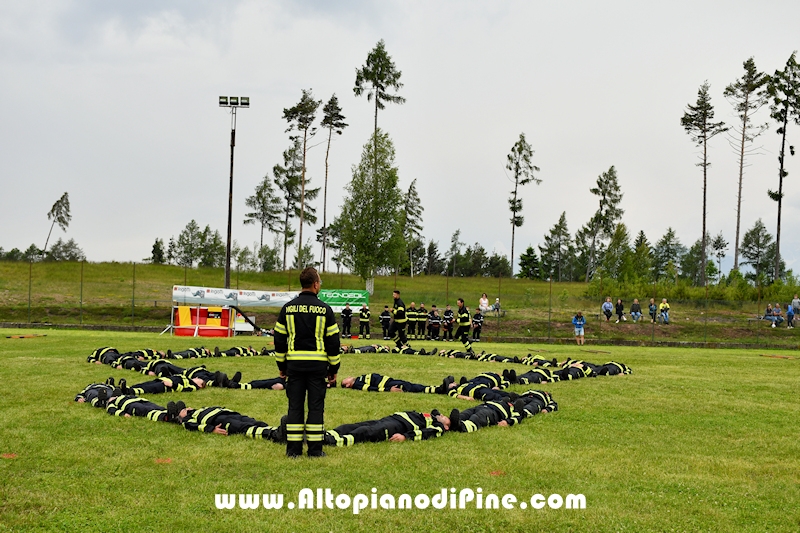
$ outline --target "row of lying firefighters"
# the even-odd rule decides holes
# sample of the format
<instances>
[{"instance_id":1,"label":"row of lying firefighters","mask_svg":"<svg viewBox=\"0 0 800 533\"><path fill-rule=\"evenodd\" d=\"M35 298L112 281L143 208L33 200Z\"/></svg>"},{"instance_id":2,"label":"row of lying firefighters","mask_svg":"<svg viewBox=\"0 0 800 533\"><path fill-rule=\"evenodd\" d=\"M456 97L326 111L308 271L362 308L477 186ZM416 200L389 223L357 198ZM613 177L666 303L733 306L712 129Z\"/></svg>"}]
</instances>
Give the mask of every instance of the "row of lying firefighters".
<instances>
[{"instance_id":1,"label":"row of lying firefighters","mask_svg":"<svg viewBox=\"0 0 800 533\"><path fill-rule=\"evenodd\" d=\"M549 393L536 390L530 390L510 401L505 398L498 400L488 400L475 407L462 411L454 408L447 417L434 410L429 413L422 413L414 411L401 411L380 419L341 425L324 433L324 443L333 446L348 446L362 442L425 440L440 436L447 431L473 432L487 426L513 426L528 417L557 410L558 406ZM95 407L105 409L109 414L128 417L135 416L147 418L151 420L181 424L185 429L225 435L242 434L250 438L269 440L280 443L286 443L286 427L285 416L277 427L220 406L195 408L187 407L183 401L170 402L164 407L137 396L124 393L122 389L107 383L89 385L75 397L75 401L90 404Z\"/></svg>"}]
</instances>

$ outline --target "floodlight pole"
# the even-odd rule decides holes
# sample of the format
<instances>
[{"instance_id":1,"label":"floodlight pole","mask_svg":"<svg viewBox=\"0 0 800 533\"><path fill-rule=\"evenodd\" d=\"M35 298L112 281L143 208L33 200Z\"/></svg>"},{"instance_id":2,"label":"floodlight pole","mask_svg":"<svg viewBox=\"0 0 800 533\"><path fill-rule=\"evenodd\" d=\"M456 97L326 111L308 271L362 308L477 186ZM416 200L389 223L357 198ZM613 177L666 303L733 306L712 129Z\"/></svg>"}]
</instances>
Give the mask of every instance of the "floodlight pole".
<instances>
[{"instance_id":1,"label":"floodlight pole","mask_svg":"<svg viewBox=\"0 0 800 533\"><path fill-rule=\"evenodd\" d=\"M229 198L228 207L227 234L226 250L225 279L224 288L230 288L230 275L231 253L232 219L233 182L234 155L235 139L236 115L237 107L231 106L231 136L230 147L231 151L230 158Z\"/></svg>"},{"instance_id":2,"label":"floodlight pole","mask_svg":"<svg viewBox=\"0 0 800 533\"><path fill-rule=\"evenodd\" d=\"M232 217L233 183L234 153L235 143L236 113L238 107L249 108L249 97L233 97L219 96L219 103L220 107L231 107L231 137L230 146L231 150L230 161L229 190L228 215L225 270L225 277L224 288L230 288L231 243L232 229Z\"/></svg>"}]
</instances>

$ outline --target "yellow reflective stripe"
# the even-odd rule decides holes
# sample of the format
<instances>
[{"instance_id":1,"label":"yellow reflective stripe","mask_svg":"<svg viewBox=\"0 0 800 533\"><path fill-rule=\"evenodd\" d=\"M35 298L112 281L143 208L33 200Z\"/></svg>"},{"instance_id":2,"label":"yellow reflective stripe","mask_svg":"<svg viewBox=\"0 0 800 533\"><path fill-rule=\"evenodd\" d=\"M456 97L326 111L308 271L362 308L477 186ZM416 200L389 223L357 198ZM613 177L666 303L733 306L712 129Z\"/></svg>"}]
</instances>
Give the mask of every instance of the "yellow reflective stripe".
<instances>
[{"instance_id":1,"label":"yellow reflective stripe","mask_svg":"<svg viewBox=\"0 0 800 533\"><path fill-rule=\"evenodd\" d=\"M379 389L385 389L385 386L386 384L390 378L389 376L384 376L382 380L380 382L378 386Z\"/></svg>"},{"instance_id":2,"label":"yellow reflective stripe","mask_svg":"<svg viewBox=\"0 0 800 533\"><path fill-rule=\"evenodd\" d=\"M419 431L419 426L411 420L407 413L403 412L397 412L395 414L400 416L406 420L412 427L415 432Z\"/></svg>"},{"instance_id":3,"label":"yellow reflective stripe","mask_svg":"<svg viewBox=\"0 0 800 533\"><path fill-rule=\"evenodd\" d=\"M293 350L296 333L294 317L293 315L288 315L287 317L288 343L288 347L290 352Z\"/></svg>"},{"instance_id":4,"label":"yellow reflective stripe","mask_svg":"<svg viewBox=\"0 0 800 533\"><path fill-rule=\"evenodd\" d=\"M333 325L328 327L325 331L325 335L328 336L334 335L338 334L340 330L339 329L338 324L334 323Z\"/></svg>"},{"instance_id":5,"label":"yellow reflective stripe","mask_svg":"<svg viewBox=\"0 0 800 533\"><path fill-rule=\"evenodd\" d=\"M341 360L341 358L339 354L337 354L332 357L328 357L328 363L331 365L335 365L340 364Z\"/></svg>"},{"instance_id":6,"label":"yellow reflective stripe","mask_svg":"<svg viewBox=\"0 0 800 533\"><path fill-rule=\"evenodd\" d=\"M285 362L286 356L288 354L284 353L277 353L277 351L275 355L277 363L278 362Z\"/></svg>"},{"instance_id":7,"label":"yellow reflective stripe","mask_svg":"<svg viewBox=\"0 0 800 533\"><path fill-rule=\"evenodd\" d=\"M315 337L316 347L317 351L324 351L324 346L323 342L325 326L325 316L316 316L315 323Z\"/></svg>"},{"instance_id":8,"label":"yellow reflective stripe","mask_svg":"<svg viewBox=\"0 0 800 533\"><path fill-rule=\"evenodd\" d=\"M328 360L326 355L304 354L288 354L286 358L287 360L298 361L326 361Z\"/></svg>"},{"instance_id":9,"label":"yellow reflective stripe","mask_svg":"<svg viewBox=\"0 0 800 533\"><path fill-rule=\"evenodd\" d=\"M323 432L324 430L323 424L305 424L305 427L306 431Z\"/></svg>"},{"instance_id":10,"label":"yellow reflective stripe","mask_svg":"<svg viewBox=\"0 0 800 533\"><path fill-rule=\"evenodd\" d=\"M287 332L286 326L280 323L276 323L274 330L277 333L284 334L288 333Z\"/></svg>"}]
</instances>

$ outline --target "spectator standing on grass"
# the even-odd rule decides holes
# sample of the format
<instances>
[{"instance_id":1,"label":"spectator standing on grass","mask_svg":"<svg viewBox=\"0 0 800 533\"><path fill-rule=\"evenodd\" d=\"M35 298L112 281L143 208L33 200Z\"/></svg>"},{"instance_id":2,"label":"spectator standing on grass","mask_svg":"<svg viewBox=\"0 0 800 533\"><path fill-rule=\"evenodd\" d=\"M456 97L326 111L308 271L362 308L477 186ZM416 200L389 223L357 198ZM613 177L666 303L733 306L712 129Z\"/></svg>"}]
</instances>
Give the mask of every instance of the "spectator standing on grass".
<instances>
[{"instance_id":1,"label":"spectator standing on grass","mask_svg":"<svg viewBox=\"0 0 800 533\"><path fill-rule=\"evenodd\" d=\"M656 321L657 311L657 306L655 303L654 298L651 298L649 304L648 309L653 323L657 322Z\"/></svg>"},{"instance_id":2,"label":"spectator standing on grass","mask_svg":"<svg viewBox=\"0 0 800 533\"><path fill-rule=\"evenodd\" d=\"M499 316L500 314L501 309L501 305L499 297L498 297L492 307L492 309L494 312L495 316Z\"/></svg>"},{"instance_id":3,"label":"spectator standing on grass","mask_svg":"<svg viewBox=\"0 0 800 533\"><path fill-rule=\"evenodd\" d=\"M659 306L659 311L663 324L669 324L669 316L670 306L666 298L662 298L662 302Z\"/></svg>"},{"instance_id":4,"label":"spectator standing on grass","mask_svg":"<svg viewBox=\"0 0 800 533\"><path fill-rule=\"evenodd\" d=\"M794 313L793 314L797 315L800 311L800 298L798 298L798 294L794 294L794 297L791 303L792 308Z\"/></svg>"},{"instance_id":5,"label":"spectator standing on grass","mask_svg":"<svg viewBox=\"0 0 800 533\"><path fill-rule=\"evenodd\" d=\"M578 311L575 316L572 320L575 330L576 343L579 345L585 345L584 332L584 328L586 320L581 311Z\"/></svg>"},{"instance_id":6,"label":"spectator standing on grass","mask_svg":"<svg viewBox=\"0 0 800 533\"><path fill-rule=\"evenodd\" d=\"M787 316L787 328L789 329L793 329L794 325L793 326L794 316L794 310L792 305L791 304L787 306L786 318Z\"/></svg>"},{"instance_id":7,"label":"spectator standing on grass","mask_svg":"<svg viewBox=\"0 0 800 533\"><path fill-rule=\"evenodd\" d=\"M485 315L489 310L489 308L490 310L488 297L486 293L483 293L479 301L479 306L481 313Z\"/></svg>"},{"instance_id":8,"label":"spectator standing on grass","mask_svg":"<svg viewBox=\"0 0 800 533\"><path fill-rule=\"evenodd\" d=\"M630 314L634 323L637 323L640 318L641 320L642 314L641 307L639 303L638 299L634 299L630 309Z\"/></svg>"},{"instance_id":9,"label":"spectator standing on grass","mask_svg":"<svg viewBox=\"0 0 800 533\"><path fill-rule=\"evenodd\" d=\"M605 315L607 323L611 317L612 316L614 307L611 301L611 297L607 297L604 303L602 304L601 309L602 313Z\"/></svg>"},{"instance_id":10,"label":"spectator standing on grass","mask_svg":"<svg viewBox=\"0 0 800 533\"><path fill-rule=\"evenodd\" d=\"M617 315L618 319L617 317L616 323L620 323L620 320L625 321L627 320L625 316L624 309L624 305L622 300L618 299L615 307L615 311Z\"/></svg>"}]
</instances>

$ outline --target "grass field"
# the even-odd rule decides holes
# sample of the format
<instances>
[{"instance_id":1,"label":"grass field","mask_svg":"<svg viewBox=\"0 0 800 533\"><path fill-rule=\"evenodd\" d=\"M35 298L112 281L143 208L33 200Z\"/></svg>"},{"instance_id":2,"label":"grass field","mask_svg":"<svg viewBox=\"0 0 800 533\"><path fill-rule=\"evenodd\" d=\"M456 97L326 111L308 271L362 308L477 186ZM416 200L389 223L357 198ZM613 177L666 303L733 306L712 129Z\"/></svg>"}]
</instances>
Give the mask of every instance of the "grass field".
<instances>
[{"instance_id":1,"label":"grass field","mask_svg":"<svg viewBox=\"0 0 800 533\"><path fill-rule=\"evenodd\" d=\"M505 344L480 346L510 355L524 355L533 349L547 350L543 355L580 357L602 364L611 358L628 364L635 371L631 376L597 378L547 385L561 408L557 413L537 416L511 428L492 427L473 434L449 434L427 442L367 444L327 450L327 459L287 461L280 445L238 437L191 433L173 425L111 416L72 399L85 385L113 376L135 382L138 374L84 362L90 351L97 347L183 349L192 341L149 334L31 330L47 337L6 339L25 330L2 330L0 340L0 531L487 531L797 531L800 527L800 440L798 434L800 360L761 357L757 351L609 347L610 354L584 353L574 346L563 347ZM355 517L351 510L216 510L214 496L218 493L282 493L294 501L299 489L319 487L350 495L378 493L435 495L443 488L482 488L484 494L513 494L526 501L532 494L584 494L586 509L365 510ZM435 385L447 374L458 376L503 369L502 365L433 357L365 354L344 356L340 376L374 372ZM395 411L466 408L470 403L435 395L383 394L337 389L329 392L325 426L385 416ZM276 425L287 404L283 392L207 389L190 394L151 396L160 405L179 397L192 406L222 405ZM246 380L273 376L277 373L272 358L204 359L211 370L242 371ZM797 353L772 351L775 356Z\"/></svg>"}]
</instances>

